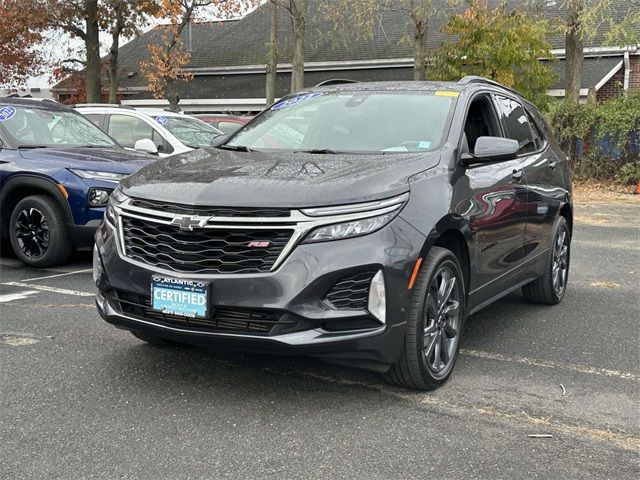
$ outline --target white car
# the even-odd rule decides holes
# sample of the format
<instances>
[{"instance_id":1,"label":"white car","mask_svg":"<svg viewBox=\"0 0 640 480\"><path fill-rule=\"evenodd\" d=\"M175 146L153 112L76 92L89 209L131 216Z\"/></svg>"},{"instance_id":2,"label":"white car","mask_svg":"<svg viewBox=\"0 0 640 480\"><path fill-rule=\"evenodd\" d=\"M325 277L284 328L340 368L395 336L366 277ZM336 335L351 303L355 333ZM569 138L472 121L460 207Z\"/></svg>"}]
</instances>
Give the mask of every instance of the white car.
<instances>
[{"instance_id":1,"label":"white car","mask_svg":"<svg viewBox=\"0 0 640 480\"><path fill-rule=\"evenodd\" d=\"M160 109L141 108L137 109L111 104L83 104L75 107L78 112L85 116L124 147L158 155L164 157L190 151L197 148L210 146L213 139L222 134L222 132L200 120L190 116Z\"/></svg>"}]
</instances>

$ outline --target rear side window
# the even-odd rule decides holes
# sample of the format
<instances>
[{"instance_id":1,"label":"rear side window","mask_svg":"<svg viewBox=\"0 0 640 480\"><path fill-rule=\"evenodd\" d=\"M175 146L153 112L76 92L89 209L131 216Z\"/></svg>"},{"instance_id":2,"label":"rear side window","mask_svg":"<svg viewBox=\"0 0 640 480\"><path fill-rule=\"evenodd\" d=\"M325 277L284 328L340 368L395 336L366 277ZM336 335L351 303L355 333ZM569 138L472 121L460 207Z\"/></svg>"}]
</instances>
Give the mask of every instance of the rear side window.
<instances>
[{"instance_id":1,"label":"rear side window","mask_svg":"<svg viewBox=\"0 0 640 480\"><path fill-rule=\"evenodd\" d=\"M99 127L101 127L101 124L104 116L101 114L85 114L84 116L94 124Z\"/></svg>"},{"instance_id":2,"label":"rear side window","mask_svg":"<svg viewBox=\"0 0 640 480\"><path fill-rule=\"evenodd\" d=\"M220 121L217 127L220 130L225 134L231 134L238 130L242 125L236 122L222 121Z\"/></svg>"},{"instance_id":3,"label":"rear side window","mask_svg":"<svg viewBox=\"0 0 640 480\"><path fill-rule=\"evenodd\" d=\"M495 96L501 120L504 126L507 138L517 140L520 146L519 154L535 152L538 148L532 132L532 128L530 120L525 110L522 105L514 100L498 95Z\"/></svg>"},{"instance_id":4,"label":"rear side window","mask_svg":"<svg viewBox=\"0 0 640 480\"><path fill-rule=\"evenodd\" d=\"M109 124L107 133L119 142L123 147L134 148L135 144L138 140L145 139L153 140L153 128L143 120L132 116L114 114L110 116Z\"/></svg>"}]
</instances>

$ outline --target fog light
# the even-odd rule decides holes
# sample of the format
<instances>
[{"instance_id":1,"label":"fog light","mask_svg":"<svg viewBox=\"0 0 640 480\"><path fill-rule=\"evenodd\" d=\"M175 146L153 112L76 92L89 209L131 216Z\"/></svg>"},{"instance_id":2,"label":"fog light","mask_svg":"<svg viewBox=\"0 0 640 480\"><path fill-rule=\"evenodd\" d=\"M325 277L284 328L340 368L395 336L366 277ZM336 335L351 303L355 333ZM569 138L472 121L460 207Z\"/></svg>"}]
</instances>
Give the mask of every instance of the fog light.
<instances>
[{"instance_id":1,"label":"fog light","mask_svg":"<svg viewBox=\"0 0 640 480\"><path fill-rule=\"evenodd\" d=\"M95 284L98 285L102 277L103 273L103 268L97 246L94 243L93 256L93 279Z\"/></svg>"},{"instance_id":2,"label":"fog light","mask_svg":"<svg viewBox=\"0 0 640 480\"><path fill-rule=\"evenodd\" d=\"M386 297L383 271L381 270L376 273L371 282L368 300L368 309L371 314L384 325L386 321Z\"/></svg>"},{"instance_id":3,"label":"fog light","mask_svg":"<svg viewBox=\"0 0 640 480\"><path fill-rule=\"evenodd\" d=\"M89 191L88 202L90 207L103 207L107 205L111 191L106 189L97 188L93 188Z\"/></svg>"}]
</instances>

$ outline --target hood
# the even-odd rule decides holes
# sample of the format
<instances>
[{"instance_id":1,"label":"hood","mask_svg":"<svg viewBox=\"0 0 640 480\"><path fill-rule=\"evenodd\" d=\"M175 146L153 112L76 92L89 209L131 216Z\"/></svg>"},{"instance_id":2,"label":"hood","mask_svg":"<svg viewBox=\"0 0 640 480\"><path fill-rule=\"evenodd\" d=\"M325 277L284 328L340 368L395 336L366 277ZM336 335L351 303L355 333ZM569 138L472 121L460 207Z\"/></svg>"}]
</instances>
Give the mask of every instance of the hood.
<instances>
[{"instance_id":1,"label":"hood","mask_svg":"<svg viewBox=\"0 0 640 480\"><path fill-rule=\"evenodd\" d=\"M25 159L37 161L45 161L50 164L57 163L64 167L77 168L114 173L130 174L158 159L157 157L130 151L120 148L39 148L37 149L20 149L20 155Z\"/></svg>"},{"instance_id":2,"label":"hood","mask_svg":"<svg viewBox=\"0 0 640 480\"><path fill-rule=\"evenodd\" d=\"M440 156L438 152L430 153L370 155L325 155L301 153L247 152L237 152L213 149L202 149L157 161L122 181L121 187L126 195L153 200L193 205L241 207L284 207L297 208L345 204L384 198L405 192L409 189L408 177L438 165Z\"/></svg>"}]
</instances>

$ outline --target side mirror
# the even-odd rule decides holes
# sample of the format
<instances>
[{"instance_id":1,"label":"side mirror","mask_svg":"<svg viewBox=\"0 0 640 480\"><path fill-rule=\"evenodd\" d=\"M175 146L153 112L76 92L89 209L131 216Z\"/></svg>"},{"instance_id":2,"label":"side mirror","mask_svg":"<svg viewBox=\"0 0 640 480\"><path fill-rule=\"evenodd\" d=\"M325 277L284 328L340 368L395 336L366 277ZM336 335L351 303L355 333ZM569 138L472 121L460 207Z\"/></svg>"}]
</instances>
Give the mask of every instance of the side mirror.
<instances>
[{"instance_id":1,"label":"side mirror","mask_svg":"<svg viewBox=\"0 0 640 480\"><path fill-rule=\"evenodd\" d=\"M230 134L222 134L224 135L219 135L213 138L211 142L211 147L216 147L221 145L225 143L230 138Z\"/></svg>"},{"instance_id":2,"label":"side mirror","mask_svg":"<svg viewBox=\"0 0 640 480\"><path fill-rule=\"evenodd\" d=\"M463 154L462 159L465 164L469 165L473 164L506 161L516 159L520 146L517 140L510 139L499 137L484 136L477 138L473 155L467 154Z\"/></svg>"},{"instance_id":3,"label":"side mirror","mask_svg":"<svg viewBox=\"0 0 640 480\"><path fill-rule=\"evenodd\" d=\"M135 150L141 151L152 154L158 154L158 149L154 142L150 139L145 138L139 140L135 142L134 147Z\"/></svg>"}]
</instances>

